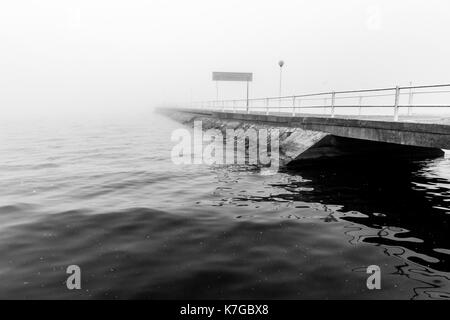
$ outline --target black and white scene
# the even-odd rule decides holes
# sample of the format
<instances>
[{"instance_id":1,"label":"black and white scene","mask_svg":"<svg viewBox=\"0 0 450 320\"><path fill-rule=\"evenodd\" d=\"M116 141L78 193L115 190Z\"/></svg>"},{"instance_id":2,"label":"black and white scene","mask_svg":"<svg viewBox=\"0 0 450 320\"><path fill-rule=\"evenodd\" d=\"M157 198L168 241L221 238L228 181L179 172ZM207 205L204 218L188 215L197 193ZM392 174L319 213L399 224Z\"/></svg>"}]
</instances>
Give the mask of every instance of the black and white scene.
<instances>
[{"instance_id":1,"label":"black and white scene","mask_svg":"<svg viewBox=\"0 0 450 320\"><path fill-rule=\"evenodd\" d=\"M313 0L76 0L19 0L0 3L0 300L150 300L174 300L177 304L169 311L179 319L201 319L243 315L272 320L276 315L270 301L337 300L450 300L450 24L449 0Z\"/></svg>"}]
</instances>

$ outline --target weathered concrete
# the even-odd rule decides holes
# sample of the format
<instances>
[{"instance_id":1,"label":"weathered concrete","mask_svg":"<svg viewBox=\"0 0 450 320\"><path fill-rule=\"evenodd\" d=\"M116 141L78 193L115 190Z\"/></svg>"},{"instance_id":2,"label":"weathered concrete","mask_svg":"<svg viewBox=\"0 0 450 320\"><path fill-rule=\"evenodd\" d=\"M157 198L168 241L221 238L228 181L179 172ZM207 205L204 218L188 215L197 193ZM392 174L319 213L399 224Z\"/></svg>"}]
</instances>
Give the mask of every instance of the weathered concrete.
<instances>
[{"instance_id":1,"label":"weathered concrete","mask_svg":"<svg viewBox=\"0 0 450 320\"><path fill-rule=\"evenodd\" d=\"M183 109L160 110L178 121L187 124L191 124L196 120L202 120L204 130L212 128L223 130L227 128L236 129L244 129L253 128L257 129L278 127L280 131L280 149L281 155L280 164L285 165L305 164L312 161L332 159L351 160L368 158L399 159L433 158L443 156L444 152L440 149L450 149L450 126L437 124L396 122L304 116L295 117L270 115L217 112Z\"/></svg>"},{"instance_id":2,"label":"weathered concrete","mask_svg":"<svg viewBox=\"0 0 450 320\"><path fill-rule=\"evenodd\" d=\"M284 166L293 161L302 153L307 150L325 137L330 135L327 133L290 127L276 126L279 132L279 146L280 156L279 163ZM168 112L164 111L169 117L179 122L193 127L195 121L201 121L203 130L214 129L218 129L225 135L227 129L233 129L240 138L244 138L239 131L240 128L245 132L250 129L260 130L265 128L269 132L275 128L270 124L244 121L238 120L222 119L208 115L196 113L172 111ZM256 143L249 144L249 148L256 146L258 141L252 141Z\"/></svg>"},{"instance_id":3,"label":"weathered concrete","mask_svg":"<svg viewBox=\"0 0 450 320\"><path fill-rule=\"evenodd\" d=\"M273 126L299 128L303 129L328 133L336 136L366 140L399 144L405 145L438 148L441 149L450 149L450 125L446 124L406 122L401 122L355 119L306 116L291 116L251 114L194 110L184 109L177 109L178 112L183 112L195 115L207 116L229 121L239 121L254 122Z\"/></svg>"}]
</instances>

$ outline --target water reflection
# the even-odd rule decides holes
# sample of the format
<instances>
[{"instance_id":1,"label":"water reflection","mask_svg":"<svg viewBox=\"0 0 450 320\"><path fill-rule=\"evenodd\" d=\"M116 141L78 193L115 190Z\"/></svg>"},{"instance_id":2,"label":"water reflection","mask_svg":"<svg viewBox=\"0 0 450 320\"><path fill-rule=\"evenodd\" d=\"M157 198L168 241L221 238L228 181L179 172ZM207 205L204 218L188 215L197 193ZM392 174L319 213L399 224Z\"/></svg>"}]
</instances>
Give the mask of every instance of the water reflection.
<instances>
[{"instance_id":1,"label":"water reflection","mask_svg":"<svg viewBox=\"0 0 450 320\"><path fill-rule=\"evenodd\" d=\"M288 178L269 185L282 191L270 194L234 197L234 200L261 203L284 203L298 210L319 205L320 210L328 214L320 218L324 222L346 221L350 223L343 232L348 238L350 244L355 245L363 243L381 247L386 255L397 259L394 275L414 280L417 284L412 290L411 298L450 298L448 286L450 279L450 242L449 238L450 206L450 159L441 158L432 160L410 161L387 161L379 158L360 162L325 162L317 166L286 168L282 171ZM304 214L291 210L286 218L305 219Z\"/></svg>"},{"instance_id":2,"label":"water reflection","mask_svg":"<svg viewBox=\"0 0 450 320\"><path fill-rule=\"evenodd\" d=\"M449 253L450 242L448 237L450 217L449 201L450 197L450 180L444 175L439 175L434 169L439 169L444 165L448 165L448 159L429 160L410 162L382 162L379 158L376 162L337 164L329 163L325 166L303 169L290 169L285 172L291 175L301 175L302 181L279 186L291 192L287 194L280 194L276 196L286 199L296 200L342 206L338 211L343 213L357 211L365 215L343 215L343 220L361 224L379 231L376 234L364 237L363 241L388 246L401 246L418 254L408 257L411 261L446 272L450 272ZM292 193L296 188L302 188L302 192Z\"/></svg>"}]
</instances>

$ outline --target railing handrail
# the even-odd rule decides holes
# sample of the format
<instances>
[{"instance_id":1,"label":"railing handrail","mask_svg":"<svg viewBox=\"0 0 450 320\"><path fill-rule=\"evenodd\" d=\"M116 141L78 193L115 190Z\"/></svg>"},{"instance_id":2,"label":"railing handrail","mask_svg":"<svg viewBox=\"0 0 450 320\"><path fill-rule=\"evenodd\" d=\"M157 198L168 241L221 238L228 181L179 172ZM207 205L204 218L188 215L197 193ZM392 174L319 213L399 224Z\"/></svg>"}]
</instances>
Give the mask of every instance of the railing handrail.
<instances>
[{"instance_id":1,"label":"railing handrail","mask_svg":"<svg viewBox=\"0 0 450 320\"><path fill-rule=\"evenodd\" d=\"M429 105L421 105L413 104L413 96L416 94L439 93L450 93L450 90L419 91L423 89L450 87L450 84L434 84L432 85L410 86L401 86L381 88L333 91L281 96L259 98L243 99L215 100L192 102L198 105L202 108L205 108L205 103L211 109L219 109L223 112L227 109L231 109L235 112L243 108L248 114L252 110L264 109L267 116L274 107L269 105L271 101L278 101L278 106L276 108L280 112L286 109L292 109L292 116L302 109L314 109L323 108L325 114L329 112L332 118L336 116L335 108L359 108L358 116L361 116L362 108L393 108L393 113L394 121L398 121L401 108L408 107L408 115L411 115L412 108L424 107L443 108L450 108L450 105L441 105L437 104ZM387 97L394 95L395 99L392 104L383 104L363 105L363 99L378 97ZM348 105L336 104L336 100L354 99L359 97L359 103L355 105ZM311 101L314 100L324 100L323 104L317 105L300 105L305 101ZM401 104L401 96L405 94L409 94L409 100L407 105ZM263 106L257 105L250 106L250 102L265 102ZM245 106L237 106L245 101ZM287 98L290 105L285 105ZM402 90L408 90L408 92L402 92ZM379 93L391 91L391 93ZM232 102L232 106L228 105Z\"/></svg>"},{"instance_id":2,"label":"railing handrail","mask_svg":"<svg viewBox=\"0 0 450 320\"><path fill-rule=\"evenodd\" d=\"M330 95L335 94L361 93L375 92L390 91L395 91L398 87L388 87L384 88L364 89L354 90L332 91L293 95L275 96L259 98L253 98L247 99L251 101L280 100L287 99L299 98L308 97ZM450 84L437 84L433 85L409 86L398 86L399 90L411 89L409 90L418 89L435 88L450 87ZM224 100L213 100L195 101L192 103L216 103L235 102L239 102L248 101L245 99L226 99ZM363 96L366 97L371 97L369 96ZM404 92L400 94L405 94ZM421 92L417 92L416 94Z\"/></svg>"}]
</instances>

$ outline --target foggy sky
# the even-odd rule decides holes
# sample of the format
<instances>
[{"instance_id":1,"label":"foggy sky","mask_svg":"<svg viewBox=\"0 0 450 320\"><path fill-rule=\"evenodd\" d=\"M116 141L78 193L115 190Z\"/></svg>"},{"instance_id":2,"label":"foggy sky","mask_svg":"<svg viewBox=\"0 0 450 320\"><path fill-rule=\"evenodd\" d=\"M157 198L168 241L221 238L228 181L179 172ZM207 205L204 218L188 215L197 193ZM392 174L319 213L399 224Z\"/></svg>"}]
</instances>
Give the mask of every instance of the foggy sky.
<instances>
[{"instance_id":1,"label":"foggy sky","mask_svg":"<svg viewBox=\"0 0 450 320\"><path fill-rule=\"evenodd\" d=\"M22 115L47 112L67 114L117 111L131 112L161 105L193 100L214 99L216 92L211 77L211 71L254 72L254 81L251 86L251 98L278 95L278 60L285 60L283 94L402 85L413 84L449 83L450 60L449 27L450 1L334 0L297 1L189 0L126 1L94 0L73 1L57 0L47 1L15 0L0 3L0 116L11 114ZM245 92L244 85L239 83L227 83L221 86L220 98L243 98Z\"/></svg>"}]
</instances>

